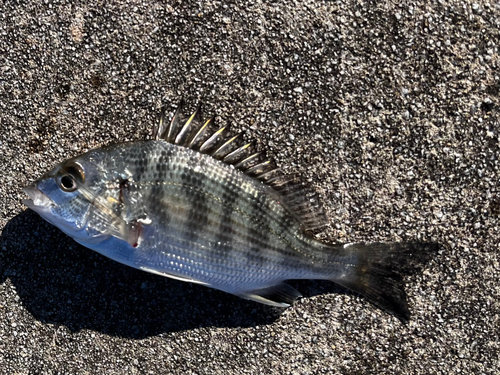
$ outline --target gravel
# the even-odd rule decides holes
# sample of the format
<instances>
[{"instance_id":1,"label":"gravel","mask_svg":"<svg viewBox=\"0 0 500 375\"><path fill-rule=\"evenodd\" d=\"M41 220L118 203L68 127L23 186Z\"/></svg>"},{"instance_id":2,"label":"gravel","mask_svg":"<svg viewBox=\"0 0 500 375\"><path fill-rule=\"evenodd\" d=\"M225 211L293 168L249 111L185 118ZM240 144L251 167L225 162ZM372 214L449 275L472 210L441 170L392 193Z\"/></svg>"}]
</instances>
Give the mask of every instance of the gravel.
<instances>
[{"instance_id":1,"label":"gravel","mask_svg":"<svg viewBox=\"0 0 500 375\"><path fill-rule=\"evenodd\" d=\"M500 373L500 230L499 156L500 152L500 2L439 1L258 1L251 4L223 1L136 1L60 2L50 1L4 2L0 16L0 161L3 171L0 180L0 373L145 374L492 374ZM287 172L300 172L321 197L331 225L315 234L318 238L335 242L433 240L444 246L422 273L406 279L412 317L406 326L354 294L327 282L310 281L292 282L306 297L287 310L267 307L200 286L154 276L118 264L80 246L22 205L22 187L41 176L51 165L92 148L118 141L143 139L149 135L163 104L171 111L183 97L191 110L201 101L206 113L257 140Z\"/></svg>"}]
</instances>

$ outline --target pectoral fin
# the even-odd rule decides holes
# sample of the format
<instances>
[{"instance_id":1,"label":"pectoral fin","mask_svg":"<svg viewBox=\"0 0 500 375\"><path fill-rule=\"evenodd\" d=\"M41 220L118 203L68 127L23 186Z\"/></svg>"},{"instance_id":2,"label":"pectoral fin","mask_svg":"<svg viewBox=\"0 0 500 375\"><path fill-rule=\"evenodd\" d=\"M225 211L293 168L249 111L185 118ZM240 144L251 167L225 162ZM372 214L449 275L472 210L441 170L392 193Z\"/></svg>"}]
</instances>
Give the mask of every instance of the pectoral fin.
<instances>
[{"instance_id":1,"label":"pectoral fin","mask_svg":"<svg viewBox=\"0 0 500 375\"><path fill-rule=\"evenodd\" d=\"M289 285L285 283L281 283L270 287L249 291L243 294L237 294L242 298L255 301L260 303L277 307L287 307L291 305L298 298L302 296L298 291Z\"/></svg>"}]
</instances>

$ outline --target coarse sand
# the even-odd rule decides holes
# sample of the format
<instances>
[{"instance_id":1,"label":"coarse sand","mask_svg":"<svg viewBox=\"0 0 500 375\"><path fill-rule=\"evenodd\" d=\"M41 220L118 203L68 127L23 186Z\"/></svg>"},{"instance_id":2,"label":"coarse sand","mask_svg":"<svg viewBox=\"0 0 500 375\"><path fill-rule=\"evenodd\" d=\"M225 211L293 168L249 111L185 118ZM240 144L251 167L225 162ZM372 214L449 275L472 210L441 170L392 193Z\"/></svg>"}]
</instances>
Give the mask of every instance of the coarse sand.
<instances>
[{"instance_id":1,"label":"coarse sand","mask_svg":"<svg viewBox=\"0 0 500 375\"><path fill-rule=\"evenodd\" d=\"M130 1L45 1L2 1L0 17L0 353L0 374L500 374L500 190L499 186L500 122L500 3L496 1L298 1ZM405 279L412 317L406 326L357 295L327 282L309 281L291 282L306 297L286 310L264 306L214 290L141 272L113 262L79 245L22 205L24 187L63 159L112 142L143 139L149 135L163 105L172 111L182 97L191 111L202 101L205 113L257 140L287 173L300 173L320 196L331 224L315 234L321 240L336 242L433 240L443 247L422 273Z\"/></svg>"}]
</instances>

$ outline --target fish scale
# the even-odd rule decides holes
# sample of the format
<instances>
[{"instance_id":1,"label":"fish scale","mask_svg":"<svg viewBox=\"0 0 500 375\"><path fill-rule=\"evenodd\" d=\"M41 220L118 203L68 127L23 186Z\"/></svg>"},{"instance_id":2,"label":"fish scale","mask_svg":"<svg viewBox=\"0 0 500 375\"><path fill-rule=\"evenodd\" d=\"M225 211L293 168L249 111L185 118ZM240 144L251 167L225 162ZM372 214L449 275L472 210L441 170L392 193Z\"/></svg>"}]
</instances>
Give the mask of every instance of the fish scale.
<instances>
[{"instance_id":1,"label":"fish scale","mask_svg":"<svg viewBox=\"0 0 500 375\"><path fill-rule=\"evenodd\" d=\"M317 271L310 269L309 259L303 256L295 256L289 248L290 242L297 248L307 246L296 229L296 236L291 236L290 228L280 227L280 223L290 223L295 221L287 211L267 194L261 193L265 186L261 183L250 179L239 171L207 156L198 154L191 150L177 147L175 153L168 149L176 146L163 141L148 144L148 156L133 149L145 147L140 143L117 146L110 152L109 159L127 161L126 155L131 155L131 162L126 165L116 165L117 170L128 169L138 182L131 185L141 190L145 201L152 200L156 202L149 210L153 222L164 222L163 215L169 215L173 217L168 224L168 229L163 233L175 233L175 237L183 241L184 246L177 246L174 253L167 253L171 257L180 257L193 260L204 267L218 270L207 282L221 289L229 290L229 286L219 285L218 274L225 274L229 270L239 270L245 277L244 281L249 287L248 280L255 280L253 284L258 285L262 277L270 278L273 274L276 282L292 278L317 277ZM168 181L155 181L155 175L159 161L154 155L160 155L162 150L172 155ZM161 261L165 266L164 270L149 263L147 267L163 273L173 273L178 276L193 278L193 268L181 268L178 261L168 266L172 261ZM195 225L187 213L200 209L200 197L206 197L206 224L201 228ZM198 179L198 184L189 183L184 176L193 173L194 169L208 170L211 172ZM146 237L143 243L145 249L158 243L172 242L171 238L165 240L160 233L151 238L152 242ZM270 227L272 233L276 233L268 243L262 243L257 235L262 228ZM250 258L261 267L255 270L242 268ZM276 274L275 269L279 266L287 269L287 274ZM210 244L211 252L200 248L200 244ZM156 188L162 194L154 193L157 182L161 187ZM284 232L287 236L285 243L280 237ZM140 159L144 157L148 159L146 164ZM199 194L190 196L194 190ZM235 274L234 278L241 278L241 275ZM287 220L281 220L282 216L286 216ZM327 266L323 264L319 268L323 269ZM236 283L232 283L230 287L234 288ZM160 207L159 211L153 208Z\"/></svg>"},{"instance_id":2,"label":"fish scale","mask_svg":"<svg viewBox=\"0 0 500 375\"><path fill-rule=\"evenodd\" d=\"M320 242L309 236L307 230L319 228L327 222L316 198L291 176L284 175L264 153L253 149L252 142L241 145L237 143L241 136L225 135L226 127L210 132L214 119L202 123L199 110L183 123L178 109L170 123L162 118L153 135L153 140L107 146L62 162L25 191L31 197L25 204L81 244L114 260L145 271L177 279L206 285L248 299L275 306L289 306L301 294L283 281L294 279L327 279L361 294L375 304L405 321L410 317L401 276L419 269L438 248L435 243L387 243L334 245Z\"/></svg>"}]
</instances>

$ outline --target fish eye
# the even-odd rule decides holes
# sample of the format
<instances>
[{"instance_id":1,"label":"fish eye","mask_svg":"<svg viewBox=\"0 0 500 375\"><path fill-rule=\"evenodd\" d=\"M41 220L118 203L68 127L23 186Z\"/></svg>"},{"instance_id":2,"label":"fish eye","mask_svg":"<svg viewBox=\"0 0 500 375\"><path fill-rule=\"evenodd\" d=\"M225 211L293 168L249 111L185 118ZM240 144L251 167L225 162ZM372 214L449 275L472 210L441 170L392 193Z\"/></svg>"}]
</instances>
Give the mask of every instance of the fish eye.
<instances>
[{"instance_id":1,"label":"fish eye","mask_svg":"<svg viewBox=\"0 0 500 375\"><path fill-rule=\"evenodd\" d=\"M72 176L68 175L63 175L60 179L60 186L64 191L69 192L76 190L76 182L74 178Z\"/></svg>"},{"instance_id":2,"label":"fish eye","mask_svg":"<svg viewBox=\"0 0 500 375\"><path fill-rule=\"evenodd\" d=\"M85 178L84 172L82 167L78 164L75 163L71 163L64 166L59 172L56 178L57 183L60 188L65 192L72 192L76 190L78 186L77 185L77 181L83 183Z\"/></svg>"}]
</instances>

